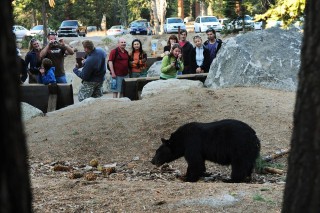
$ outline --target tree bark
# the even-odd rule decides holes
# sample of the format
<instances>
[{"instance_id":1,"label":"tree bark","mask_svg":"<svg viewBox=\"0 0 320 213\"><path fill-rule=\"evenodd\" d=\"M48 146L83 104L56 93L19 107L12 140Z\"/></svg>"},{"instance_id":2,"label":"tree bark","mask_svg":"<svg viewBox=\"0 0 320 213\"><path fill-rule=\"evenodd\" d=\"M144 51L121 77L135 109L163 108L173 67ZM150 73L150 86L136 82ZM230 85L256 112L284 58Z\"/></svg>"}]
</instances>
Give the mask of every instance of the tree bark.
<instances>
[{"instance_id":1,"label":"tree bark","mask_svg":"<svg viewBox=\"0 0 320 213\"><path fill-rule=\"evenodd\" d=\"M183 19L184 19L184 4L183 0L178 0L178 17L179 17Z\"/></svg>"},{"instance_id":2,"label":"tree bark","mask_svg":"<svg viewBox=\"0 0 320 213\"><path fill-rule=\"evenodd\" d=\"M13 20L11 1L0 1L0 20L2 20L2 30L0 31L1 39L1 46L0 59L1 69L0 76L1 105L1 137L2 135L0 146L1 171L0 180L0 213L11 213L16 212L23 213L32 212L32 207L31 203L32 197L30 188L30 184L28 172L27 155L27 151L25 137L23 131L23 127L21 119L19 82L18 72L20 64L17 59L15 39L12 32Z\"/></svg>"},{"instance_id":3,"label":"tree bark","mask_svg":"<svg viewBox=\"0 0 320 213\"><path fill-rule=\"evenodd\" d=\"M301 65L299 75L299 81L294 116L294 127L291 142L291 149L288 162L289 163L282 210L283 213L308 212L319 212L320 208L320 74L319 70L320 66L320 16L319 12L320 4L320 0L310 0L306 2L306 16L303 43L301 54Z\"/></svg>"},{"instance_id":4,"label":"tree bark","mask_svg":"<svg viewBox=\"0 0 320 213\"><path fill-rule=\"evenodd\" d=\"M41 9L43 24L43 46L44 48L47 44L47 34L48 36L47 27L48 29L47 24L47 20L46 16L47 18L46 9L46 0L42 0L42 11Z\"/></svg>"},{"instance_id":5,"label":"tree bark","mask_svg":"<svg viewBox=\"0 0 320 213\"><path fill-rule=\"evenodd\" d=\"M151 7L153 12L154 24L154 34L158 34L159 32L159 19L157 13L158 15L156 0L152 0L151 3Z\"/></svg>"}]
</instances>

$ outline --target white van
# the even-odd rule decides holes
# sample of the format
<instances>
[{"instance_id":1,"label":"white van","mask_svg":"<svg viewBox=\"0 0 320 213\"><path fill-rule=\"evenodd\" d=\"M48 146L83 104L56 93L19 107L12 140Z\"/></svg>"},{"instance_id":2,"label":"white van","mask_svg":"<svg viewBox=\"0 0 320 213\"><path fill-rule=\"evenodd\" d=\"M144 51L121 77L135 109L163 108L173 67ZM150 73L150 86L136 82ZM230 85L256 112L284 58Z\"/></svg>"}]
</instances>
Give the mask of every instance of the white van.
<instances>
[{"instance_id":1,"label":"white van","mask_svg":"<svg viewBox=\"0 0 320 213\"><path fill-rule=\"evenodd\" d=\"M184 22L181 18L177 17L172 17L170 18L166 18L164 25L164 32L167 33L178 33L178 30L180 26L180 30L186 30L186 26Z\"/></svg>"},{"instance_id":2,"label":"white van","mask_svg":"<svg viewBox=\"0 0 320 213\"><path fill-rule=\"evenodd\" d=\"M212 28L216 31L219 32L222 30L222 26L219 21L215 16L199 16L195 19L194 24L194 32L198 33L199 32L206 32L207 29Z\"/></svg>"}]
</instances>

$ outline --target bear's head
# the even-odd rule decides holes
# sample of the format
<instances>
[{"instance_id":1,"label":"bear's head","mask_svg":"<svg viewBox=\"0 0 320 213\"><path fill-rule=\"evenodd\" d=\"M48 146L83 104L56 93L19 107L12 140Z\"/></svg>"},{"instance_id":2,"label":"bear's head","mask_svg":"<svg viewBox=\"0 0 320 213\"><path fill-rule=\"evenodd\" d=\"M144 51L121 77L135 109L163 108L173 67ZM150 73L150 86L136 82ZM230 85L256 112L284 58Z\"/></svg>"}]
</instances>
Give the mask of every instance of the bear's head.
<instances>
[{"instance_id":1,"label":"bear's head","mask_svg":"<svg viewBox=\"0 0 320 213\"><path fill-rule=\"evenodd\" d=\"M175 150L170 139L168 140L161 138L162 144L156 151L156 153L151 162L153 165L160 166L164 164L164 163L168 163L182 156L177 156L177 153L175 153Z\"/></svg>"}]
</instances>

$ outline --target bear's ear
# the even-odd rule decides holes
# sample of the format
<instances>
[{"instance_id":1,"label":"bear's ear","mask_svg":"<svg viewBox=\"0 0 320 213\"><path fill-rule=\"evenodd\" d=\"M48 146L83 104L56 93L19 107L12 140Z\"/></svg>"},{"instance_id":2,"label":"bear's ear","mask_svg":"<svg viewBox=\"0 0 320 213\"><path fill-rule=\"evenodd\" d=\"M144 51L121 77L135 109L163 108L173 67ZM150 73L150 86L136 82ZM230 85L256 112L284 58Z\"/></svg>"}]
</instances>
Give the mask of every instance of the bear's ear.
<instances>
[{"instance_id":1,"label":"bear's ear","mask_svg":"<svg viewBox=\"0 0 320 213\"><path fill-rule=\"evenodd\" d=\"M166 143L167 140L163 138L161 138L162 143Z\"/></svg>"},{"instance_id":2,"label":"bear's ear","mask_svg":"<svg viewBox=\"0 0 320 213\"><path fill-rule=\"evenodd\" d=\"M170 143L170 140L167 140L163 138L161 138L161 140L164 145L168 145L169 147Z\"/></svg>"},{"instance_id":3,"label":"bear's ear","mask_svg":"<svg viewBox=\"0 0 320 213\"><path fill-rule=\"evenodd\" d=\"M167 140L163 138L161 138L162 143L165 144L167 143Z\"/></svg>"}]
</instances>

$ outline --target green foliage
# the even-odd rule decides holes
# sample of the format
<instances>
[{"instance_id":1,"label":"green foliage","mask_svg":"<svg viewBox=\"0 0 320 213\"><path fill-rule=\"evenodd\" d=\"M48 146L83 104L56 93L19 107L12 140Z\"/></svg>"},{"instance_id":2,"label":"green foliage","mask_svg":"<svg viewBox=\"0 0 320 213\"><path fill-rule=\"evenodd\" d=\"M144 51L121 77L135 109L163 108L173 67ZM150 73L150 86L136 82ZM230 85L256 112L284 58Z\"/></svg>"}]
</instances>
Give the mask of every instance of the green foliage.
<instances>
[{"instance_id":1,"label":"green foliage","mask_svg":"<svg viewBox=\"0 0 320 213\"><path fill-rule=\"evenodd\" d=\"M262 202L266 202L266 199L264 198L259 194L255 194L253 197L253 200L256 201Z\"/></svg>"},{"instance_id":2,"label":"green foliage","mask_svg":"<svg viewBox=\"0 0 320 213\"><path fill-rule=\"evenodd\" d=\"M271 204L273 204L274 206L275 202L269 199L264 198L261 194L256 194L253 196L253 200L256 201L261 202L265 202Z\"/></svg>"},{"instance_id":3,"label":"green foliage","mask_svg":"<svg viewBox=\"0 0 320 213\"><path fill-rule=\"evenodd\" d=\"M21 44L21 48L26 49L30 48L29 47L30 40L33 38L35 38L41 42L43 42L43 36L41 35L37 35L33 37L31 36L26 36L22 39Z\"/></svg>"},{"instance_id":4,"label":"green foliage","mask_svg":"<svg viewBox=\"0 0 320 213\"><path fill-rule=\"evenodd\" d=\"M256 20L264 20L268 21L269 20L273 20L277 21L278 20L282 20L284 24L284 27L287 27L295 21L299 20L304 14L306 0L278 0L276 4L271 7L268 11L263 14L257 15L255 17Z\"/></svg>"},{"instance_id":5,"label":"green foliage","mask_svg":"<svg viewBox=\"0 0 320 213\"><path fill-rule=\"evenodd\" d=\"M128 8L130 8L128 11L128 21L130 22L137 19L150 19L150 1L142 0L128 0Z\"/></svg>"},{"instance_id":6,"label":"green foliage","mask_svg":"<svg viewBox=\"0 0 320 213\"><path fill-rule=\"evenodd\" d=\"M256 161L255 169L257 173L262 173L265 167L271 166L270 165L270 163L266 162L268 161L263 160L261 156L259 156Z\"/></svg>"},{"instance_id":7,"label":"green foliage","mask_svg":"<svg viewBox=\"0 0 320 213\"><path fill-rule=\"evenodd\" d=\"M279 169L283 169L284 167L284 165L279 163L276 163L268 162L264 160L263 160L261 156L259 156L256 161L255 169L257 173L263 173L265 167L269 167Z\"/></svg>"},{"instance_id":8,"label":"green foliage","mask_svg":"<svg viewBox=\"0 0 320 213\"><path fill-rule=\"evenodd\" d=\"M126 26L133 20L143 18L150 20L150 1L144 0L55 0L55 7L51 8L48 4L48 0L13 0L14 16L15 22L28 28L38 24L43 24L42 17L42 5L44 2L48 19L48 26L56 31L64 19L78 19L85 25L93 25L99 28L104 14L105 15L107 28L109 28L113 25L118 24L122 24ZM211 3L213 12L215 16L233 18L237 16L235 12L235 0L205 0L207 7L211 1ZM261 13L263 12L260 0L247 0L243 2L248 14L252 15L258 11ZM190 17L190 13L195 19L195 0L184 0L184 17ZM178 15L177 0L167 0L167 8L166 17L176 16Z\"/></svg>"},{"instance_id":9,"label":"green foliage","mask_svg":"<svg viewBox=\"0 0 320 213\"><path fill-rule=\"evenodd\" d=\"M103 41L105 45L109 45L113 43L113 40L107 37L106 37L101 41Z\"/></svg>"},{"instance_id":10,"label":"green foliage","mask_svg":"<svg viewBox=\"0 0 320 213\"><path fill-rule=\"evenodd\" d=\"M235 11L235 1L233 0L226 0L224 4L224 8L223 13L225 16L226 17L230 18L231 20L237 17L237 15Z\"/></svg>"}]
</instances>

